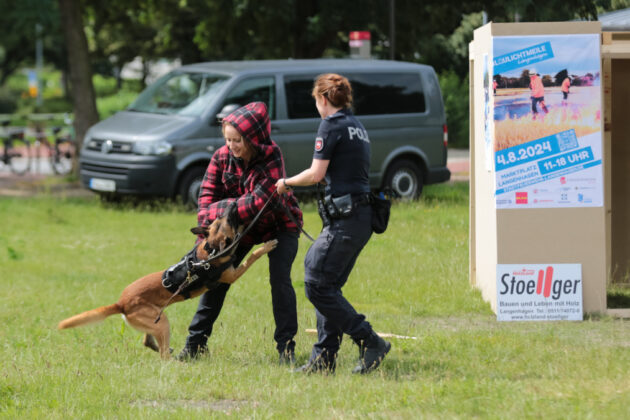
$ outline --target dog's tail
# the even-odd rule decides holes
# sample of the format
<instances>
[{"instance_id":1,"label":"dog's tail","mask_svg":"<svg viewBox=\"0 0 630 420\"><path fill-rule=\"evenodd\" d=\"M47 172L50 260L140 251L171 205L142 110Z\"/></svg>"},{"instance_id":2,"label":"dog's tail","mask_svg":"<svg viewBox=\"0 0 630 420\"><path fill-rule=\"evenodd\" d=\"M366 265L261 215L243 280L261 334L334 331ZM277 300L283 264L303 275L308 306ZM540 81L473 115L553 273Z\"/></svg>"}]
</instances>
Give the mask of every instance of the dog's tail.
<instances>
[{"instance_id":1,"label":"dog's tail","mask_svg":"<svg viewBox=\"0 0 630 420\"><path fill-rule=\"evenodd\" d=\"M58 325L58 329L63 329L72 328L89 324L99 322L112 315L124 312L116 302L115 304L104 306L78 314L62 321Z\"/></svg>"}]
</instances>

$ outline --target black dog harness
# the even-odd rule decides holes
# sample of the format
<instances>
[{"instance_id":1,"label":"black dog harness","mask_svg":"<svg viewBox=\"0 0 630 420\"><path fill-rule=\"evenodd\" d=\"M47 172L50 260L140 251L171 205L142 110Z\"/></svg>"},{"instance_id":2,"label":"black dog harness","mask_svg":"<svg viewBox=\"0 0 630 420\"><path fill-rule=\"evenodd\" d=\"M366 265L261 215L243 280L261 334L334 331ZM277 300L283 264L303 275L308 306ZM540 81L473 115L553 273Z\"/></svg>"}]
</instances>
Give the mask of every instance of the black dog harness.
<instances>
[{"instance_id":1,"label":"black dog harness","mask_svg":"<svg viewBox=\"0 0 630 420\"><path fill-rule=\"evenodd\" d=\"M209 289L214 288L218 282L223 272L234 262L232 257L226 262L216 267L209 264L199 265L199 260L196 254L196 246L176 264L165 270L162 276L162 285L170 292L174 294L177 292L184 282L188 282L179 292L185 299L189 299L192 292L205 286Z\"/></svg>"}]
</instances>

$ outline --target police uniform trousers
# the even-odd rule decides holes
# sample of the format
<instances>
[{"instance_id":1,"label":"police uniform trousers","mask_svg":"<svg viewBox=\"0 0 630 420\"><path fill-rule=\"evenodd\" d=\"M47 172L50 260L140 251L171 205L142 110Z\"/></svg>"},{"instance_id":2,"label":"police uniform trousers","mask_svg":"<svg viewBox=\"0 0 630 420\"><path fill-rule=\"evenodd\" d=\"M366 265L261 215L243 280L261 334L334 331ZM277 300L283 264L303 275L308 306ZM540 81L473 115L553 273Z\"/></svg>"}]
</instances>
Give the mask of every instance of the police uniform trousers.
<instances>
[{"instance_id":1,"label":"police uniform trousers","mask_svg":"<svg viewBox=\"0 0 630 420\"><path fill-rule=\"evenodd\" d=\"M278 351L293 350L295 343L293 339L298 329L295 291L291 281L291 267L297 253L298 245L298 233L292 232L277 232L276 237L278 244L276 248L268 254L273 313L276 326L274 337ZM203 294L200 299L197 310L190 325L186 346L192 348L199 346L205 346L208 338L212 332L214 323L218 317L230 284L220 283L217 287ZM234 267L238 266L251 249L253 245L238 245L234 255Z\"/></svg>"},{"instance_id":2,"label":"police uniform trousers","mask_svg":"<svg viewBox=\"0 0 630 420\"><path fill-rule=\"evenodd\" d=\"M340 219L333 219L330 225L324 228L315 242L309 249L305 258L305 289L307 297L316 309L318 341L313 348L310 360L333 363L342 340L343 333L349 334L357 344L369 336L373 330L363 315L358 313L344 297L341 290L346 282L359 254L371 236L371 208L368 204L355 207L351 217Z\"/></svg>"}]
</instances>

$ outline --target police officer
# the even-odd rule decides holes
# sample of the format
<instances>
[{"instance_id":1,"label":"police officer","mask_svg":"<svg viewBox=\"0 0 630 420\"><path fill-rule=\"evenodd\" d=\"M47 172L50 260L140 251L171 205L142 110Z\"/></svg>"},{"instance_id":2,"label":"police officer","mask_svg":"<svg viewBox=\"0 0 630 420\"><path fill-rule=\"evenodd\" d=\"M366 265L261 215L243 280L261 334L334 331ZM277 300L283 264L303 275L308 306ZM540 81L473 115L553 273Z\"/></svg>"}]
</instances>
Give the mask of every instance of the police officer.
<instances>
[{"instance_id":1,"label":"police officer","mask_svg":"<svg viewBox=\"0 0 630 420\"><path fill-rule=\"evenodd\" d=\"M306 296L316 308L318 340L314 345L308 363L296 370L307 373L322 372L333 372L336 367L336 358L341 342L343 333L348 334L359 347L359 364L354 368L353 373L367 373L377 368L392 346L377 335L363 315L358 313L344 297L341 290L346 282L359 254L372 235L369 177L370 143L367 131L351 112L352 92L350 84L346 78L337 74L323 74L316 79L312 93L322 119L315 142L315 150L311 167L292 177L278 180L276 184L279 193L284 194L293 187L314 185L325 179L326 187L325 207L328 214L323 216L324 228L315 242L309 249L305 258L305 286Z\"/></svg>"}]
</instances>

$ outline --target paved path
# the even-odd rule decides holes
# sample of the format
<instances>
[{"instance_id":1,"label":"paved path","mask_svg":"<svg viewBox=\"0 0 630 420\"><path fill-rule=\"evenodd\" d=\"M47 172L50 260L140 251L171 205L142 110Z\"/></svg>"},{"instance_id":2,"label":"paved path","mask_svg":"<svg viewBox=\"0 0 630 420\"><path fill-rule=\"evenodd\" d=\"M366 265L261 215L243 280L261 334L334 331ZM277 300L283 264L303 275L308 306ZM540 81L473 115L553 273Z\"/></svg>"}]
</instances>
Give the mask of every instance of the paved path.
<instances>
[{"instance_id":1,"label":"paved path","mask_svg":"<svg viewBox=\"0 0 630 420\"><path fill-rule=\"evenodd\" d=\"M449 149L448 155L447 166L451 172L451 181L465 181L469 180L470 175L469 154L469 149Z\"/></svg>"},{"instance_id":2,"label":"paved path","mask_svg":"<svg viewBox=\"0 0 630 420\"><path fill-rule=\"evenodd\" d=\"M50 193L56 195L67 197L74 196L91 196L95 194L89 190L82 187L79 182L68 183L62 181L63 176L55 175L48 173L27 173L21 176L13 174L5 167L0 167L0 197L25 197L34 196L40 193ZM59 182L49 182L52 177L59 178Z\"/></svg>"}]
</instances>

